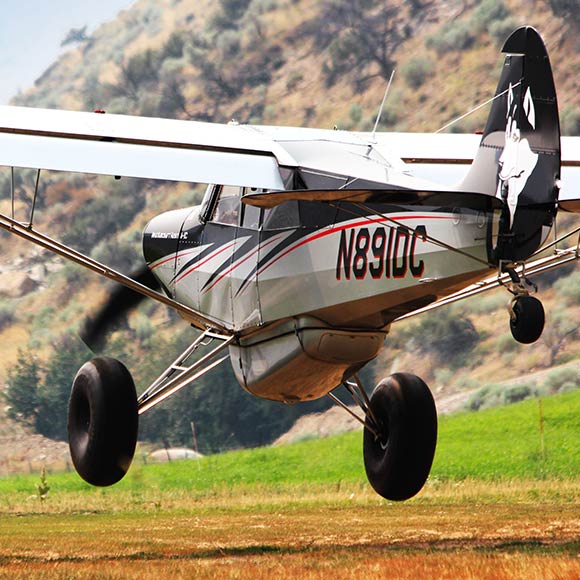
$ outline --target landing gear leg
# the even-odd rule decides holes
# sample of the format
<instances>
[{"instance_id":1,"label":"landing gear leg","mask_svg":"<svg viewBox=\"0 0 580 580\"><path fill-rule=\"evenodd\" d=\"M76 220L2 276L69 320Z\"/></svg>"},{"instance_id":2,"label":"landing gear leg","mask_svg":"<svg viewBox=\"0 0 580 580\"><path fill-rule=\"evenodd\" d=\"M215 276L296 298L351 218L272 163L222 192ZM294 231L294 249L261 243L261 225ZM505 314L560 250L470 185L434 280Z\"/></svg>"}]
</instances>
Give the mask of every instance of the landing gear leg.
<instances>
[{"instance_id":1,"label":"landing gear leg","mask_svg":"<svg viewBox=\"0 0 580 580\"><path fill-rule=\"evenodd\" d=\"M542 303L536 298L530 295L530 290L537 291L537 286L528 280L524 275L520 276L512 267L505 268L511 279L511 283L505 287L514 295L508 307L510 315L510 328L513 338L518 342L525 344L530 344L536 342L542 334L545 322L545 313Z\"/></svg>"},{"instance_id":2,"label":"landing gear leg","mask_svg":"<svg viewBox=\"0 0 580 580\"><path fill-rule=\"evenodd\" d=\"M411 498L421 490L430 472L436 446L437 432L437 415L432 395L426 384L417 376L406 373L396 373L381 381L368 400L357 378L357 384L365 400L361 406L365 412L363 443L363 454L366 473L370 483L377 493L386 499L398 501ZM358 404L362 403L358 397L353 395Z\"/></svg>"}]
</instances>

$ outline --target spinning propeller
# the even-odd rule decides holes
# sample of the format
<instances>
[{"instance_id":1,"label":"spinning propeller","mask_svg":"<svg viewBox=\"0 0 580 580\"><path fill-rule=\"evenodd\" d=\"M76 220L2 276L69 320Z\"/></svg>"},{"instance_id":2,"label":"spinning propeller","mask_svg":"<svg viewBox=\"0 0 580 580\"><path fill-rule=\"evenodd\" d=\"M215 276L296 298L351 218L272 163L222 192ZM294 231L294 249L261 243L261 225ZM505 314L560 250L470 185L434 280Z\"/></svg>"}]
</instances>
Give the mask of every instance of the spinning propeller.
<instances>
[{"instance_id":1,"label":"spinning propeller","mask_svg":"<svg viewBox=\"0 0 580 580\"><path fill-rule=\"evenodd\" d=\"M128 312L135 308L146 296L118 283L112 291L106 301L95 314L86 319L80 334L81 338L90 349L95 352L102 350L106 337L113 329L117 321ZM153 290L160 290L159 283L145 264L128 275L134 280Z\"/></svg>"}]
</instances>

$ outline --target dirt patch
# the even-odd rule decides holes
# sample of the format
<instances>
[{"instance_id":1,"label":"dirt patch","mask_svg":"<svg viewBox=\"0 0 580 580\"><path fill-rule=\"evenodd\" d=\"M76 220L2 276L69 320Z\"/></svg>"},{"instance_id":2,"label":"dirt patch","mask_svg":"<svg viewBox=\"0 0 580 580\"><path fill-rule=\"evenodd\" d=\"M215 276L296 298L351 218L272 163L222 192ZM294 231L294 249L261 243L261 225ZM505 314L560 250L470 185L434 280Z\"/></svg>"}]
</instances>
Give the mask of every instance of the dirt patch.
<instances>
[{"instance_id":1,"label":"dirt patch","mask_svg":"<svg viewBox=\"0 0 580 580\"><path fill-rule=\"evenodd\" d=\"M299 418L291 428L291 429L277 439L272 445L278 445L294 443L302 440L327 437L338 434L352 431L362 429L362 424L344 410L338 407L334 407L324 412L305 415ZM352 407L351 410L361 416L363 415L357 407Z\"/></svg>"},{"instance_id":2,"label":"dirt patch","mask_svg":"<svg viewBox=\"0 0 580 580\"><path fill-rule=\"evenodd\" d=\"M10 420L2 412L0 419L2 427L0 431L0 477L24 473L39 473L44 466L50 471L57 470L70 469L71 464L67 443L55 441L34 433L30 430Z\"/></svg>"}]
</instances>

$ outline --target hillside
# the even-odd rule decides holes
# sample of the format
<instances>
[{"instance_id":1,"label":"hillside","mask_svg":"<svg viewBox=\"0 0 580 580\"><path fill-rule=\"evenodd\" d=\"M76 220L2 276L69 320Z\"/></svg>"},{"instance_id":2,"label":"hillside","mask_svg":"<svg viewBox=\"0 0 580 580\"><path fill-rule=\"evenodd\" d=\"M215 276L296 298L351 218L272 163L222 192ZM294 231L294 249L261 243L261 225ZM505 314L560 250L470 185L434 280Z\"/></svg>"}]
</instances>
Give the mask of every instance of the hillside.
<instances>
[{"instance_id":1,"label":"hillside","mask_svg":"<svg viewBox=\"0 0 580 580\"><path fill-rule=\"evenodd\" d=\"M14 103L22 105L215 121L365 129L371 128L390 72L396 66L397 76L382 119L381 130L433 131L490 97L497 83L500 43L515 26L525 23L536 26L544 35L554 66L564 132L580 134L578 20L564 2L424 0L386 4L372 0L358 2L301 0L201 0L193 4L179 0L141 0L81 41L55 63ZM475 389L482 384L504 381L580 358L580 343L571 322L580 319L580 301L574 293L574 277L563 294L566 278L544 277L541 296L552 315L542 341L531 347L520 347L507 336L506 295L499 292L451 310L453 318L470 322L478 332L472 350L448 353L429 349L429 332L453 333L447 317L413 320L394 328L383 353L368 374L380 376L392 370L416 369L440 395ZM34 288L5 293L0 304L0 378L5 382L21 356L37 356L42 366L36 378L71 382L65 375L84 354L74 343L80 322L103 300L107 285L90 275L4 235L5 243L0 270L13 280L15 271L25 271ZM204 187L53 174L42 175L37 225L53 236L127 273L140 263L140 233L145 223L160 211L197 203ZM142 385L192 337L176 317L150 304L143 304L114 336L110 349L124 358ZM230 375L221 377L221 390L211 404L201 404L197 391L156 416L144 431L156 434L165 422L167 439L181 443L190 431L190 420L207 425L216 403L224 414L235 407L238 388ZM208 428L201 434L209 450L265 443L272 429L282 433L300 411L284 410L277 426L270 406L256 408L235 431ZM19 212L25 211L36 175L21 171L16 174ZM483 127L485 109L455 126L455 130L472 131ZM0 175L3 208L9 204L10 174ZM169 423L168 415L187 406L191 414ZM242 436L243 429L255 427L263 432L257 440ZM60 392L60 409L66 404Z\"/></svg>"}]
</instances>

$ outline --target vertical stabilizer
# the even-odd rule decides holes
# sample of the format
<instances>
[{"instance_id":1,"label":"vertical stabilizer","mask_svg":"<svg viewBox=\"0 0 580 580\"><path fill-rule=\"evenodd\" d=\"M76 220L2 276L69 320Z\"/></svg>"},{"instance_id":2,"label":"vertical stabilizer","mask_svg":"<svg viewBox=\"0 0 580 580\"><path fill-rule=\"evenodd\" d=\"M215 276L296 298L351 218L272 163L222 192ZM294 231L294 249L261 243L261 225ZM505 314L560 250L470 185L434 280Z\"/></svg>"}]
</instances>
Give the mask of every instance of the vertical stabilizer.
<instances>
[{"instance_id":1,"label":"vertical stabilizer","mask_svg":"<svg viewBox=\"0 0 580 580\"><path fill-rule=\"evenodd\" d=\"M556 93L549 58L542 39L536 30L530 27L522 27L513 32L502 49L506 57L494 100L477 155L461 189L493 195L504 202L497 239L490 249L490 258L496 262L500 260L523 260L538 248L551 225L556 212L560 171L560 134Z\"/></svg>"}]
</instances>

